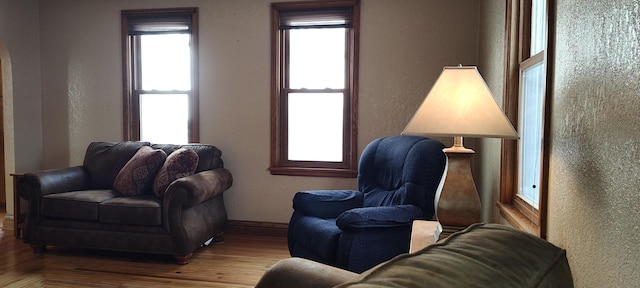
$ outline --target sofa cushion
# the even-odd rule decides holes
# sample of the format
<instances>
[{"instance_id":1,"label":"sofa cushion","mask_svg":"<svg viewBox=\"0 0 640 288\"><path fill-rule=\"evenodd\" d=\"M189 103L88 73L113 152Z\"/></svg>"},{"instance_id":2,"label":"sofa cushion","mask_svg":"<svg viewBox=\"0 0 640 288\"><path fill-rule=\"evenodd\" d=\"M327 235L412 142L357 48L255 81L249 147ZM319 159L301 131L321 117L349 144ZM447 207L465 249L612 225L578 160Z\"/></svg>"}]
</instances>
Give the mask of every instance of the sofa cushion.
<instances>
[{"instance_id":1,"label":"sofa cushion","mask_svg":"<svg viewBox=\"0 0 640 288\"><path fill-rule=\"evenodd\" d=\"M224 168L224 164L221 156L222 152L216 147L212 145L208 144L186 144L182 145L168 144L154 144L151 146L155 149L161 149L165 151L169 155L175 151L181 148L189 149L194 151L198 154L199 158L197 168L194 173L198 173L207 170L212 170L218 168Z\"/></svg>"},{"instance_id":2,"label":"sofa cushion","mask_svg":"<svg viewBox=\"0 0 640 288\"><path fill-rule=\"evenodd\" d=\"M154 149L148 146L141 146L132 158L125 164L116 177L113 186L116 190L126 196L131 196L140 195L150 190L153 180L167 157L166 153L162 150L158 149Z\"/></svg>"},{"instance_id":3,"label":"sofa cushion","mask_svg":"<svg viewBox=\"0 0 640 288\"><path fill-rule=\"evenodd\" d=\"M140 225L153 226L162 225L162 205L161 200L153 195L138 195L140 196L128 197L120 197L107 200L99 204L99 221L105 223L129 225Z\"/></svg>"},{"instance_id":4,"label":"sofa cushion","mask_svg":"<svg viewBox=\"0 0 640 288\"><path fill-rule=\"evenodd\" d=\"M130 141L117 143L107 142L93 142L88 146L83 164L88 171L91 178L91 185L92 189L112 189L116 176L122 168L133 156L141 146L146 146L151 145L147 142L137 142Z\"/></svg>"},{"instance_id":5,"label":"sofa cushion","mask_svg":"<svg viewBox=\"0 0 640 288\"><path fill-rule=\"evenodd\" d=\"M530 234L500 224L475 224L461 232L453 234L446 239L412 254L403 254L366 271L357 278L336 287L502 287L573 287L572 277L564 250L557 247L552 244Z\"/></svg>"},{"instance_id":6,"label":"sofa cushion","mask_svg":"<svg viewBox=\"0 0 640 288\"><path fill-rule=\"evenodd\" d=\"M41 211L44 216L67 219L94 221L98 220L99 211L98 207L101 202L118 197L120 197L120 194L114 190L87 190L83 191L79 191L51 194L42 197Z\"/></svg>"},{"instance_id":7,"label":"sofa cushion","mask_svg":"<svg viewBox=\"0 0 640 288\"><path fill-rule=\"evenodd\" d=\"M193 175L198 165L199 157L197 153L191 149L179 148L169 155L157 174L153 182L153 191L157 197L162 198L168 186L175 180L186 176Z\"/></svg>"}]
</instances>

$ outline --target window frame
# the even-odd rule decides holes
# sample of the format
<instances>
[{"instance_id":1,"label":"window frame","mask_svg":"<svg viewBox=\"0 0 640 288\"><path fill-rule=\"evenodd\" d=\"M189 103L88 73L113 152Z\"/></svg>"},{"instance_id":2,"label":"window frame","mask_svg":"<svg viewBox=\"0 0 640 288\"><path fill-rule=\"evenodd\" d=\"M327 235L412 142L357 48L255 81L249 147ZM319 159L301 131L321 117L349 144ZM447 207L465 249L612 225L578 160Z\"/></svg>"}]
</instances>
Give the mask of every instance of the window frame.
<instances>
[{"instance_id":1,"label":"window frame","mask_svg":"<svg viewBox=\"0 0 640 288\"><path fill-rule=\"evenodd\" d=\"M269 169L270 173L275 175L334 177L348 177L353 178L357 176L357 116L359 40L360 0L345 0L340 1L279 2L271 4L271 56L272 60L271 91L271 161ZM288 57L286 41L286 30L280 29L280 12L303 11L318 11L330 9L351 9L351 28L348 28L346 45L347 55L345 72L346 78L344 91L345 98L343 110L343 153L342 162L304 161L292 161L287 159L288 142L287 125L287 92L294 92L299 90L287 88L288 74L286 76L285 61ZM335 89L302 89L306 92L335 92Z\"/></svg>"},{"instance_id":2,"label":"window frame","mask_svg":"<svg viewBox=\"0 0 640 288\"><path fill-rule=\"evenodd\" d=\"M198 7L185 7L183 8L141 9L129 10L121 10L121 17L123 84L123 139L126 141L140 141L140 109L139 94L187 94L189 99L188 140L191 143L199 143L199 95L198 40ZM161 21L166 18L185 16L190 17L191 37L191 90L187 91L181 90L142 90L138 82L140 78L139 73L140 61L140 57L133 57L135 45L131 39L135 39L130 35L129 24L130 19L140 18L144 18Z\"/></svg>"},{"instance_id":3,"label":"window frame","mask_svg":"<svg viewBox=\"0 0 640 288\"><path fill-rule=\"evenodd\" d=\"M508 118L514 123L520 123L521 79L523 70L540 62L544 63L544 72L545 84L541 117L543 133L542 138L539 208L534 207L518 196L519 158L519 140L503 140L501 147L501 168L500 199L497 204L500 210L501 216L512 225L517 228L546 239L549 160L550 145L549 140L551 109L551 97L553 89L553 61L555 21L554 17L555 1L551 0L546 0L545 16L547 29L545 50L535 55L530 55L531 11L532 0L508 0L506 6L506 35L505 48L506 52L505 67L505 92L503 100L503 108Z\"/></svg>"}]
</instances>

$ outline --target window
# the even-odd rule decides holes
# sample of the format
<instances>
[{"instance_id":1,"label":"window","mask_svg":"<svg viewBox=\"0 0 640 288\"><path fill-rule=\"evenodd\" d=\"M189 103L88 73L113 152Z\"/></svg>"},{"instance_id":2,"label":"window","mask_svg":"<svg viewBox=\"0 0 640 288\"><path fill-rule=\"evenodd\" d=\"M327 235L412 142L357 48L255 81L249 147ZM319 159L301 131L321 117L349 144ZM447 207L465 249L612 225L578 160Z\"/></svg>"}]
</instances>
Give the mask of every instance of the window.
<instances>
[{"instance_id":1,"label":"window","mask_svg":"<svg viewBox=\"0 0 640 288\"><path fill-rule=\"evenodd\" d=\"M270 170L272 174L283 175L340 177L355 177L357 173L356 165L357 133L357 85L358 63L359 7L359 1L321 1L272 3L272 56L271 163Z\"/></svg>"},{"instance_id":2,"label":"window","mask_svg":"<svg viewBox=\"0 0 640 288\"><path fill-rule=\"evenodd\" d=\"M548 145L545 136L548 130L550 83L550 75L549 60L552 55L549 50L548 36L550 32L549 9L548 0L509 0L507 4L507 50L506 84L504 104L505 111L513 123L518 123L518 128L521 138L516 141L503 141L501 173L502 180L499 206L502 215L514 226L545 238L546 234L546 205L548 162Z\"/></svg>"},{"instance_id":3,"label":"window","mask_svg":"<svg viewBox=\"0 0 640 288\"><path fill-rule=\"evenodd\" d=\"M122 11L124 92L124 139L148 141L155 143L171 143L180 144L199 141L198 126L197 24L197 8L177 8L175 9L131 10Z\"/></svg>"}]
</instances>

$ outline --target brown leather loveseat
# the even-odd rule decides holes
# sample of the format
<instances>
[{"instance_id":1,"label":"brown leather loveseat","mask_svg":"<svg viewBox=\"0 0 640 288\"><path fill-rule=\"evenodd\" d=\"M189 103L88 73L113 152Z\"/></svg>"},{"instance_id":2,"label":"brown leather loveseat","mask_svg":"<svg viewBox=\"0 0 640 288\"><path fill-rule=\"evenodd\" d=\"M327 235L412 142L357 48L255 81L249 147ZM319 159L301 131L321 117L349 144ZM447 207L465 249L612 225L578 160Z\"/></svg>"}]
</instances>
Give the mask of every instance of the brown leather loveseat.
<instances>
[{"instance_id":1,"label":"brown leather loveseat","mask_svg":"<svg viewBox=\"0 0 640 288\"><path fill-rule=\"evenodd\" d=\"M17 185L20 195L30 202L24 228L24 242L30 244L35 252L44 252L47 245L92 248L173 255L177 263L184 264L188 263L194 251L207 241L222 234L227 222L227 217L222 194L232 185L232 175L224 168L220 150L211 145L197 144L177 145L130 142L92 142L87 149L83 165L73 167L27 173L19 180Z\"/></svg>"}]
</instances>

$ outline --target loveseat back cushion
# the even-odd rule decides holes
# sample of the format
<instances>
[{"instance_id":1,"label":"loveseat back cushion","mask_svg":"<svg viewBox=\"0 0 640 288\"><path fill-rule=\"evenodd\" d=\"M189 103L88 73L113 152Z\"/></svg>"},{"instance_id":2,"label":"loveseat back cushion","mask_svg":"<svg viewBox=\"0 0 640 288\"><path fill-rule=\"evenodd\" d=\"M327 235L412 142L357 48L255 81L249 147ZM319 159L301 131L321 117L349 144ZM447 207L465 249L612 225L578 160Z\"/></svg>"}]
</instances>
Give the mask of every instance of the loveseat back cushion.
<instances>
[{"instance_id":1,"label":"loveseat back cushion","mask_svg":"<svg viewBox=\"0 0 640 288\"><path fill-rule=\"evenodd\" d=\"M121 196L117 191L109 189L103 190L90 190L67 192L47 195L42 197L41 212L45 216L62 219L97 221L99 213L99 205L101 202Z\"/></svg>"},{"instance_id":2,"label":"loveseat back cushion","mask_svg":"<svg viewBox=\"0 0 640 288\"><path fill-rule=\"evenodd\" d=\"M99 204L99 221L104 223L129 225L157 226L162 225L162 204L161 200L153 195L146 194L130 197L119 197L107 200Z\"/></svg>"},{"instance_id":3,"label":"loveseat back cushion","mask_svg":"<svg viewBox=\"0 0 640 288\"><path fill-rule=\"evenodd\" d=\"M160 149L154 149L149 146L141 146L134 155L125 165L116 176L113 186L116 190L125 196L129 197L143 194L151 191L151 187L154 179L165 161L167 157L166 153Z\"/></svg>"},{"instance_id":4,"label":"loveseat back cushion","mask_svg":"<svg viewBox=\"0 0 640 288\"><path fill-rule=\"evenodd\" d=\"M475 224L464 230L450 236L444 240L429 246L413 254L403 254L366 271L357 278L336 287L502 287L573 287L573 282L565 251L544 240L530 234L500 224Z\"/></svg>"},{"instance_id":5,"label":"loveseat back cushion","mask_svg":"<svg viewBox=\"0 0 640 288\"><path fill-rule=\"evenodd\" d=\"M193 175L197 167L199 158L198 154L194 151L190 149L181 148L176 150L168 156L155 176L153 183L153 193L159 198L163 198L167 187L174 181L180 178Z\"/></svg>"},{"instance_id":6,"label":"loveseat back cushion","mask_svg":"<svg viewBox=\"0 0 640 288\"><path fill-rule=\"evenodd\" d=\"M224 167L222 158L221 157L222 152L216 147L212 145L204 144L187 144L183 145L165 144L154 144L150 145L155 149L162 149L168 155L169 155L178 149L183 148L189 149L195 151L198 155L198 165L194 173L197 173L208 170L212 170L218 168L222 168Z\"/></svg>"},{"instance_id":7,"label":"loveseat back cushion","mask_svg":"<svg viewBox=\"0 0 640 288\"><path fill-rule=\"evenodd\" d=\"M89 173L91 180L91 185L92 189L111 189L117 175L127 162L131 159L141 146L149 146L151 143L145 142L126 141L128 142L93 142L88 146L83 164Z\"/></svg>"}]
</instances>

